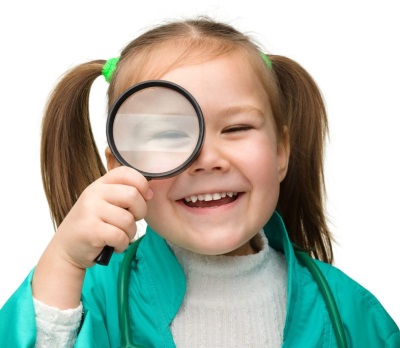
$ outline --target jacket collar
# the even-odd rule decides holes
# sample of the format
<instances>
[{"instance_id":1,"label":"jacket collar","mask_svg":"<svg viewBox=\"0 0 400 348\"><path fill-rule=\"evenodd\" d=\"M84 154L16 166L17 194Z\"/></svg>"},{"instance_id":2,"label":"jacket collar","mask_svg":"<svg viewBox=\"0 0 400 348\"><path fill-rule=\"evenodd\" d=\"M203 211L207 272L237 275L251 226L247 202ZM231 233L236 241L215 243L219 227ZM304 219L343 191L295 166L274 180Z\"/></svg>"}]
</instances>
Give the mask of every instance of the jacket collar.
<instances>
[{"instance_id":1,"label":"jacket collar","mask_svg":"<svg viewBox=\"0 0 400 348\"><path fill-rule=\"evenodd\" d=\"M156 317L166 318L161 323L159 319L153 318L158 322L158 326L163 326L156 331L164 332L169 342L172 338L169 328L182 303L186 289L186 281L184 273L176 258L164 239L148 226L146 233L146 238L144 238L138 249L137 260L145 264L147 282L148 280L151 284L151 291L147 288L149 298L156 298L158 303L153 303L153 313L157 313ZM263 229L271 247L280 252L284 252L287 262L288 270L287 293L287 313L284 334L284 339L291 325L294 312L297 312L296 308L298 304L299 292L298 278L301 266L296 258L283 221L280 215L276 211L274 213ZM139 322L133 326L141 326Z\"/></svg>"},{"instance_id":2,"label":"jacket collar","mask_svg":"<svg viewBox=\"0 0 400 348\"><path fill-rule=\"evenodd\" d=\"M283 337L286 337L292 324L292 320L296 311L298 315L297 307L300 301L299 300L300 295L298 278L300 278L300 274L302 267L295 255L293 247L288 235L285 225L281 216L275 211L274 213L263 229L270 246L276 250L284 253L287 264L287 311L286 320Z\"/></svg>"}]
</instances>

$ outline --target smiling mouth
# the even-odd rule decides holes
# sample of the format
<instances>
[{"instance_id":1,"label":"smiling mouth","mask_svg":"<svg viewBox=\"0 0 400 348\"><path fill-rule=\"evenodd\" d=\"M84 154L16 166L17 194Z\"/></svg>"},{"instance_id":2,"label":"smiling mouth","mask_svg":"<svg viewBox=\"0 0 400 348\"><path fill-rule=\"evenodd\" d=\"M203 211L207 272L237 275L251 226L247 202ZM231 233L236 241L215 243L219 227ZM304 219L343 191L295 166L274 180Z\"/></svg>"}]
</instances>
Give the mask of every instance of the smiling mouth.
<instances>
[{"instance_id":1,"label":"smiling mouth","mask_svg":"<svg viewBox=\"0 0 400 348\"><path fill-rule=\"evenodd\" d=\"M231 203L238 198L238 192L222 192L220 193L211 193L205 194L193 195L186 197L182 200L186 206L194 208L205 208L216 207L227 204Z\"/></svg>"}]
</instances>

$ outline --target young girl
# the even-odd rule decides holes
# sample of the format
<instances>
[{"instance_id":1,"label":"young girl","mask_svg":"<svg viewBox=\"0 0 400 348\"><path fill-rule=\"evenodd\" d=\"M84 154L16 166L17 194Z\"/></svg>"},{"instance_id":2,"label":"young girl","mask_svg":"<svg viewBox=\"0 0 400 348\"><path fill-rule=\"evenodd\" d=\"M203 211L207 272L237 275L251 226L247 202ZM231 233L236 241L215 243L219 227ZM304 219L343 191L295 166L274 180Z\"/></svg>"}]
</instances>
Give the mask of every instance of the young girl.
<instances>
[{"instance_id":1,"label":"young girl","mask_svg":"<svg viewBox=\"0 0 400 348\"><path fill-rule=\"evenodd\" d=\"M331 289L343 323L345 340L350 347L400 347L400 333L397 326L373 295L331 265L333 261L331 239L324 213L323 145L327 129L327 119L321 94L309 74L295 62L285 57L263 54L258 46L247 37L230 26L206 18L164 24L145 33L133 41L123 50L119 59L99 60L80 65L65 74L50 97L43 122L42 149L42 167L43 183L57 230L34 270L0 311L0 340L2 347L105 347L134 346L120 336L126 328L136 347L337 347L339 339L327 302L314 279L314 275L296 255L294 250L303 249L315 258ZM91 84L102 73L109 82L109 108L131 85L150 80L165 80L173 82L191 93L200 106L205 120L205 138L200 154L187 169L174 177L149 181L135 169L120 165L108 147L106 151L108 173L104 168L95 145L89 122L88 101ZM126 248L138 248L129 269L128 302L123 303L131 315L128 321L118 317L118 274ZM116 250L108 267L95 265L94 260L106 245ZM144 238L128 247L138 231L135 222L144 218L148 225Z\"/></svg>"}]
</instances>

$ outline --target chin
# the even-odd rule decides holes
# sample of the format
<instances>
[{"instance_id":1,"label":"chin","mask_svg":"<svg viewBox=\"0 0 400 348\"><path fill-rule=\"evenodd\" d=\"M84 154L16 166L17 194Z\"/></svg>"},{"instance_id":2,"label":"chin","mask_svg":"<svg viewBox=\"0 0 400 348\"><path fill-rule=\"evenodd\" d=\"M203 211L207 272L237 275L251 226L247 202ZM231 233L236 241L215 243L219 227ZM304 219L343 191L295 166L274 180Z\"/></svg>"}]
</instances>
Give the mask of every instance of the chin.
<instances>
[{"instance_id":1,"label":"chin","mask_svg":"<svg viewBox=\"0 0 400 348\"><path fill-rule=\"evenodd\" d=\"M199 243L194 243L190 245L181 246L186 249L200 254L212 256L219 255L245 255L251 253L250 241L244 240L233 242L231 236L229 239L227 238L222 241L220 240L215 240L204 243L206 242L204 240Z\"/></svg>"}]
</instances>

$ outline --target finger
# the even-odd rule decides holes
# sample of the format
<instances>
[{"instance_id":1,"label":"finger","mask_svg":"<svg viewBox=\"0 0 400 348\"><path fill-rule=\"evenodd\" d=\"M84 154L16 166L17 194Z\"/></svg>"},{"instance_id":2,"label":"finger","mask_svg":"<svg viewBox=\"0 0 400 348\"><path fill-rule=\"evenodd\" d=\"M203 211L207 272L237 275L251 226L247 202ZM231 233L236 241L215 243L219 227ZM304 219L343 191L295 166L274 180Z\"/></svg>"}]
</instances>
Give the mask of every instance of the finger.
<instances>
[{"instance_id":1,"label":"finger","mask_svg":"<svg viewBox=\"0 0 400 348\"><path fill-rule=\"evenodd\" d=\"M124 166L120 166L111 170L101 178L99 180L104 183L109 184L121 184L131 186L136 188L146 200L151 198L152 192L149 186L148 180L140 173L132 168Z\"/></svg>"},{"instance_id":2,"label":"finger","mask_svg":"<svg viewBox=\"0 0 400 348\"><path fill-rule=\"evenodd\" d=\"M147 213L147 205L145 199L142 195L136 188L131 186L118 184L112 185L105 185L102 189L103 192L101 193L103 200L113 205L127 209L132 213L137 221L144 218Z\"/></svg>"},{"instance_id":3,"label":"finger","mask_svg":"<svg viewBox=\"0 0 400 348\"><path fill-rule=\"evenodd\" d=\"M107 245L107 246L114 247L115 251L119 253L124 251L129 246L130 240L128 236L124 231L113 225L105 223L102 223L102 229L98 233L99 244L102 245L102 248Z\"/></svg>"},{"instance_id":4,"label":"finger","mask_svg":"<svg viewBox=\"0 0 400 348\"><path fill-rule=\"evenodd\" d=\"M129 211L125 209L115 206L116 205L107 204L101 215L102 221L106 223L114 226L125 232L130 240L131 240L135 237L137 229L135 216Z\"/></svg>"}]
</instances>

